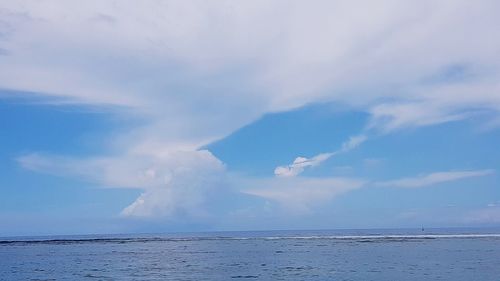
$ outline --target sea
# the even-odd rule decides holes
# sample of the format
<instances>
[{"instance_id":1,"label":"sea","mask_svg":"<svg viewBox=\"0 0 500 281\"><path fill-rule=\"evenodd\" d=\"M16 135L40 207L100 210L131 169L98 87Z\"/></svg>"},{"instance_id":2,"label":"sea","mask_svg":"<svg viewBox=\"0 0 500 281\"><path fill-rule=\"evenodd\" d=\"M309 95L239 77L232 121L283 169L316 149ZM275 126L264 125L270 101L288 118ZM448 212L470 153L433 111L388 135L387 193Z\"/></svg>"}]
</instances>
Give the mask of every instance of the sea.
<instances>
[{"instance_id":1,"label":"sea","mask_svg":"<svg viewBox=\"0 0 500 281\"><path fill-rule=\"evenodd\" d=\"M500 281L500 229L448 229L414 229L283 231L260 231L158 234L15 237L0 238L0 280L10 281L21 280L219 280L348 280L358 281L381 280L407 280Z\"/></svg>"}]
</instances>

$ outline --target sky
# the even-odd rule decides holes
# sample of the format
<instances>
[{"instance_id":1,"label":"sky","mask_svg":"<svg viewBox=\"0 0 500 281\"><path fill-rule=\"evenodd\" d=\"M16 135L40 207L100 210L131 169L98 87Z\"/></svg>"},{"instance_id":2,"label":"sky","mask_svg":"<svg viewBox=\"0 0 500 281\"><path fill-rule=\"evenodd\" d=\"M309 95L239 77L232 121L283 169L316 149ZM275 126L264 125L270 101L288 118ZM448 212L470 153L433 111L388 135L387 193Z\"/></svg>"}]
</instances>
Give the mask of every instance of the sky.
<instances>
[{"instance_id":1,"label":"sky","mask_svg":"<svg viewBox=\"0 0 500 281\"><path fill-rule=\"evenodd\" d=\"M0 1L0 236L111 233L138 233L231 230L452 227L499 227L500 223L500 27L499 1L280 1L84 1Z\"/></svg>"}]
</instances>

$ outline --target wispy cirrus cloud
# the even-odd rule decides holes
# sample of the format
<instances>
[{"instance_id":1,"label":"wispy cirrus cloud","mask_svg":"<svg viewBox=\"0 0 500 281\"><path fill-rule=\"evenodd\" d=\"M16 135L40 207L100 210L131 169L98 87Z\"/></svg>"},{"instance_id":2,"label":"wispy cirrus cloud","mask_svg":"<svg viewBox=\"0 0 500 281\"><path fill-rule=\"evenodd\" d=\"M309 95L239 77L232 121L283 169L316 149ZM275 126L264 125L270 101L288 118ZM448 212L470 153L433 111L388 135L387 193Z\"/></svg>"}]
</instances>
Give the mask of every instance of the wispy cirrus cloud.
<instances>
[{"instance_id":1,"label":"wispy cirrus cloud","mask_svg":"<svg viewBox=\"0 0 500 281\"><path fill-rule=\"evenodd\" d=\"M494 170L490 169L485 170L471 170L459 171L437 172L419 176L379 182L374 183L375 186L397 187L404 188L417 188L424 187L447 182L455 181L468 178L475 177L480 177L490 175L494 173Z\"/></svg>"},{"instance_id":2,"label":"wispy cirrus cloud","mask_svg":"<svg viewBox=\"0 0 500 281\"><path fill-rule=\"evenodd\" d=\"M404 128L411 128L427 126L462 120L468 117L469 113L465 112L455 112L447 108L443 108L442 106L436 105L431 102L412 102L410 103L388 103L375 106L370 110L371 118L368 128L378 130L385 133Z\"/></svg>"}]
</instances>

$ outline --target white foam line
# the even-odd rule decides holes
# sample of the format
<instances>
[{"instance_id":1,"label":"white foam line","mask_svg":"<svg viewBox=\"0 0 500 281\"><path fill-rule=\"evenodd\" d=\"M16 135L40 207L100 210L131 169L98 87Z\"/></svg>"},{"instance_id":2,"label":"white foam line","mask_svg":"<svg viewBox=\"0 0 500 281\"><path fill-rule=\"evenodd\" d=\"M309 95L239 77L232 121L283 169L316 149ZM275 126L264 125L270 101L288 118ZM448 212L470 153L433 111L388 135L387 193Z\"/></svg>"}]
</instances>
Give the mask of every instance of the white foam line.
<instances>
[{"instance_id":1,"label":"white foam line","mask_svg":"<svg viewBox=\"0 0 500 281\"><path fill-rule=\"evenodd\" d=\"M340 240L371 239L416 239L449 238L500 238L500 234L423 234L419 235L349 235L327 236L286 236L264 237L255 237L255 239L277 240L282 239L336 239ZM248 239L247 237L242 239Z\"/></svg>"}]
</instances>

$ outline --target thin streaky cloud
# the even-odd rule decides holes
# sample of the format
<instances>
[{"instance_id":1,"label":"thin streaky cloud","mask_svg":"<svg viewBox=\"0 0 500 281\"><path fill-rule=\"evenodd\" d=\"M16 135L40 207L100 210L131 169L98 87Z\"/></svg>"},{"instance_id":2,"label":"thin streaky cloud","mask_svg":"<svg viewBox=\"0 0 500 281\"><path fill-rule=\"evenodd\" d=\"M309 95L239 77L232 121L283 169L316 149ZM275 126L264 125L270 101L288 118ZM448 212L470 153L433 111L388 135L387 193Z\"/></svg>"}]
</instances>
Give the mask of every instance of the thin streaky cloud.
<instances>
[{"instance_id":1,"label":"thin streaky cloud","mask_svg":"<svg viewBox=\"0 0 500 281\"><path fill-rule=\"evenodd\" d=\"M419 176L415 177L403 178L394 180L377 182L374 183L375 186L388 187L413 188L417 188L429 186L447 182L455 181L467 178L487 176L493 174L495 170L489 169L484 170L471 170L459 171L437 172Z\"/></svg>"},{"instance_id":2,"label":"thin streaky cloud","mask_svg":"<svg viewBox=\"0 0 500 281\"><path fill-rule=\"evenodd\" d=\"M291 177L296 176L300 174L308 167L312 167L317 166L334 156L340 153L345 153L357 147L367 140L367 136L363 135L356 135L358 136L353 136L343 143L341 147L338 151L332 152L322 153L315 156L311 158L298 157L290 164L286 166L279 166L275 168L274 173L276 176L283 177Z\"/></svg>"}]
</instances>

